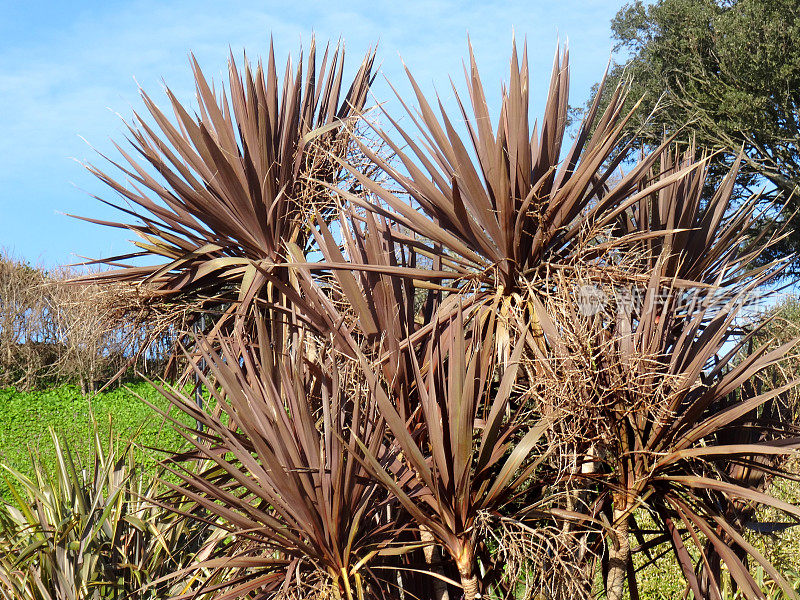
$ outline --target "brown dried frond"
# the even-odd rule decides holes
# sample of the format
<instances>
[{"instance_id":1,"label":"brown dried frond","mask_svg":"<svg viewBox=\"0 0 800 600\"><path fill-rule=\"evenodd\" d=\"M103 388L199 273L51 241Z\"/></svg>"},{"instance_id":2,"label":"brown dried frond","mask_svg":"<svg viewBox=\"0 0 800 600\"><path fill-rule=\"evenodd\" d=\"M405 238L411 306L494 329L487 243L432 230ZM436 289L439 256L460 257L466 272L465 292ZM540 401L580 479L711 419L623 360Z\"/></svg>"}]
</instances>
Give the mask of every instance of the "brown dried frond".
<instances>
[{"instance_id":1,"label":"brown dried frond","mask_svg":"<svg viewBox=\"0 0 800 600\"><path fill-rule=\"evenodd\" d=\"M664 361L664 357L637 352L628 354L621 350L619 336L611 334L618 312L626 309L615 299L616 283L608 278L600 278L596 272L574 267L570 273L556 272L551 279L545 294L539 294L542 312L557 325L560 338L558 345L532 359L532 370L537 374L532 389L532 395L544 414L580 415L580 419L560 418L560 436L565 440L597 442L604 438L609 424L608 411L614 411L617 419L632 418L663 421L671 416L664 408L670 406L671 394L680 386L681 376L665 373L656 378L652 375ZM597 292L599 306L592 306L584 291L585 286Z\"/></svg>"},{"instance_id":2,"label":"brown dried frond","mask_svg":"<svg viewBox=\"0 0 800 600\"><path fill-rule=\"evenodd\" d=\"M502 578L505 585L514 591L514 598L521 600L543 600L553 598L568 598L578 600L588 600L593 597L592 562L591 557L587 556L583 540L554 521L538 523L532 526L511 518L493 515L483 511L476 523L480 538L491 542L494 547L493 556L496 562L503 570Z\"/></svg>"},{"instance_id":3,"label":"brown dried frond","mask_svg":"<svg viewBox=\"0 0 800 600\"><path fill-rule=\"evenodd\" d=\"M272 596L273 600L337 600L341 597L338 587L327 572L315 565L310 569L303 568L299 563L306 562L301 560L295 568L295 572L289 574L286 580L287 585L283 586Z\"/></svg>"}]
</instances>

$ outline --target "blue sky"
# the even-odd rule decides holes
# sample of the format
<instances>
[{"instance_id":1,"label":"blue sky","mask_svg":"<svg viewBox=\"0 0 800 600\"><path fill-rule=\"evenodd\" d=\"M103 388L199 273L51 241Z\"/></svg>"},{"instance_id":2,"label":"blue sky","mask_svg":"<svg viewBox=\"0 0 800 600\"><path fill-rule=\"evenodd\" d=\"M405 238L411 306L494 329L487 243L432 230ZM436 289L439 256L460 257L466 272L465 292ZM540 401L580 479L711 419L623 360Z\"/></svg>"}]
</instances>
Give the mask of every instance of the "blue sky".
<instances>
[{"instance_id":1,"label":"blue sky","mask_svg":"<svg viewBox=\"0 0 800 600\"><path fill-rule=\"evenodd\" d=\"M142 107L137 86L162 101L162 79L183 100L190 102L194 94L187 53L194 52L207 75L220 79L230 47L238 58L245 49L251 58L266 53L271 33L279 59L293 52L315 32L319 42L344 38L351 67L377 41L382 74L372 90L379 101L390 97L383 75L406 91L402 70L403 60L428 92L438 89L447 101L450 75L460 86L468 33L472 38L485 86L496 98L506 71L513 31L518 40L527 39L532 71L532 96L537 115L545 92L557 40L570 41L572 104L582 103L606 66L611 50L609 21L624 2L615 0L551 0L458 2L445 0L243 2L234 0L42 1L0 0L0 248L35 264L47 266L77 261L79 256L108 256L130 250L126 233L80 222L63 215L67 212L107 219L116 215L89 194L115 200L113 193L84 171L80 163L91 162L104 166L96 151L111 152L111 140L124 142L125 129L121 120Z\"/></svg>"}]
</instances>

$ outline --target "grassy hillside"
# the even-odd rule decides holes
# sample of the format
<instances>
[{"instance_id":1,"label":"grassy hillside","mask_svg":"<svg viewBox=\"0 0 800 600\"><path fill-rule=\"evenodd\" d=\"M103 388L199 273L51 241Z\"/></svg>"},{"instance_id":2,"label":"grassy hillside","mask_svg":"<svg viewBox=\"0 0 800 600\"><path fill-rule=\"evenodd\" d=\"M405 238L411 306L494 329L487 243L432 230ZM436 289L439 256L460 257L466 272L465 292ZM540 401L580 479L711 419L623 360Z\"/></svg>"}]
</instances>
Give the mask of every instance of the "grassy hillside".
<instances>
[{"instance_id":1,"label":"grassy hillside","mask_svg":"<svg viewBox=\"0 0 800 600\"><path fill-rule=\"evenodd\" d=\"M151 448L174 449L181 446L183 440L137 396L143 397L155 404L166 408L166 403L151 385L142 382L84 397L75 386L63 386L45 391L19 392L13 389L0 389L0 461L24 473L30 473L29 448L41 454L46 464L51 464L53 455L53 443L49 434L49 427L53 427L84 461L90 454L91 426L92 414L97 419L101 432L106 435L112 426L120 440L133 439L139 447L139 459L145 468L151 468L161 455ZM0 491L6 487L0 481Z\"/></svg>"}]
</instances>

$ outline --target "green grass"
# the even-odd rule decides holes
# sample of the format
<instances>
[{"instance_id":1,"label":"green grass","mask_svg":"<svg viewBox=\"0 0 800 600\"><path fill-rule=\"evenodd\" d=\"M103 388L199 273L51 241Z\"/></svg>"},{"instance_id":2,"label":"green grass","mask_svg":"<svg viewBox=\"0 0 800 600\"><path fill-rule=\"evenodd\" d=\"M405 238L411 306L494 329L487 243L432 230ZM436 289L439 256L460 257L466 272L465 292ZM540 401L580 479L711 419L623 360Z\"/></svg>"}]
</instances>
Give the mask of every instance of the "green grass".
<instances>
[{"instance_id":1,"label":"green grass","mask_svg":"<svg viewBox=\"0 0 800 600\"><path fill-rule=\"evenodd\" d=\"M800 590L800 527L794 527L775 535L761 535L751 532L747 534L748 541L758 548L796 590ZM677 561L670 552L640 572L638 579L641 600L671 600L675 598L682 598L685 587L684 579ZM800 505L800 482L776 478L769 489L769 493L777 498L795 505ZM776 584L770 580L761 567L751 562L751 573L766 594L767 600L790 600ZM774 509L760 508L755 519L762 522L787 521L787 517ZM723 590L723 600L742 600L741 594L732 592L729 586ZM785 467L792 473L800 473L800 461L794 460ZM649 520L643 511L636 516L645 526ZM645 561L644 555L637 555L634 560L637 566L643 565ZM653 554L657 555L669 546L665 544L653 550ZM688 543L687 548L695 559L699 558L692 545ZM631 537L632 546L638 543Z\"/></svg>"},{"instance_id":2,"label":"green grass","mask_svg":"<svg viewBox=\"0 0 800 600\"><path fill-rule=\"evenodd\" d=\"M84 462L92 455L92 414L96 419L102 434L106 439L111 427L120 441L134 440L137 447L137 459L145 470L151 470L162 454L149 448L172 450L182 447L183 439L149 407L140 400L137 395L162 408L167 408L167 403L151 385L144 381L90 396L83 396L78 388L67 385L44 391L20 392L13 389L0 389L0 461L26 474L31 474L30 447L39 453L45 465L50 465L54 459L54 446L48 430L51 426ZM0 495L5 493L5 485L0 479Z\"/></svg>"},{"instance_id":3,"label":"green grass","mask_svg":"<svg viewBox=\"0 0 800 600\"><path fill-rule=\"evenodd\" d=\"M183 446L183 439L151 409L140 400L137 395L162 408L167 409L167 403L149 383L139 382L91 396L83 396L75 386L63 386L43 391L21 392L11 389L0 389L0 461L26 474L31 474L30 447L38 451L49 471L54 459L54 450L48 427L53 427L84 462L91 456L92 414L96 417L102 436L107 436L112 426L121 443L133 438L139 448L137 457L144 469L151 471L162 454L152 449L175 450ZM668 600L681 597L684 587L683 578L675 560L668 554L640 573L640 592L642 600ZM800 527L788 530L778 537L751 536L752 540L794 584L800 580L797 570L800 563ZM772 493L782 499L795 504L800 503L800 483L779 480L774 483ZM764 520L777 520L780 516L765 510L758 516ZM0 495L5 496L5 483L0 478ZM785 598L776 592L769 600ZM800 472L795 463L793 472Z\"/></svg>"}]
</instances>

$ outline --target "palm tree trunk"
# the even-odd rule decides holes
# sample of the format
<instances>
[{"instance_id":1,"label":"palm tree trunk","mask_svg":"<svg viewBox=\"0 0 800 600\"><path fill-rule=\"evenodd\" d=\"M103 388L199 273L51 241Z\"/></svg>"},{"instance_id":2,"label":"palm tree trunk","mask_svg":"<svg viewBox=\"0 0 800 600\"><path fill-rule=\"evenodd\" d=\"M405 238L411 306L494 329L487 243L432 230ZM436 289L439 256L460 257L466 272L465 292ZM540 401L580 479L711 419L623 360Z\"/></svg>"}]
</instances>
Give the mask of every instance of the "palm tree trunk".
<instances>
[{"instance_id":1,"label":"palm tree trunk","mask_svg":"<svg viewBox=\"0 0 800 600\"><path fill-rule=\"evenodd\" d=\"M471 572L469 573L461 573L461 582L464 593L464 600L475 600L481 597L479 592L478 577Z\"/></svg>"},{"instance_id":2,"label":"palm tree trunk","mask_svg":"<svg viewBox=\"0 0 800 600\"><path fill-rule=\"evenodd\" d=\"M425 560L432 572L438 574L443 574L440 566L434 566L436 552L435 539L428 527L420 525L419 529L421 541L427 544L423 549ZM447 585L443 580L433 577L433 596L434 600L449 600L449 595Z\"/></svg>"},{"instance_id":3,"label":"palm tree trunk","mask_svg":"<svg viewBox=\"0 0 800 600\"><path fill-rule=\"evenodd\" d=\"M628 534L628 518L625 510L614 509L614 526L612 543L609 549L609 567L606 584L608 600L622 600L627 569L627 565L630 557L630 544Z\"/></svg>"},{"instance_id":4,"label":"palm tree trunk","mask_svg":"<svg viewBox=\"0 0 800 600\"><path fill-rule=\"evenodd\" d=\"M460 539L457 547L450 547L449 550L458 570L462 587L464 592L463 600L474 600L481 598L479 582L474 567L475 566L473 541L469 539Z\"/></svg>"}]
</instances>

